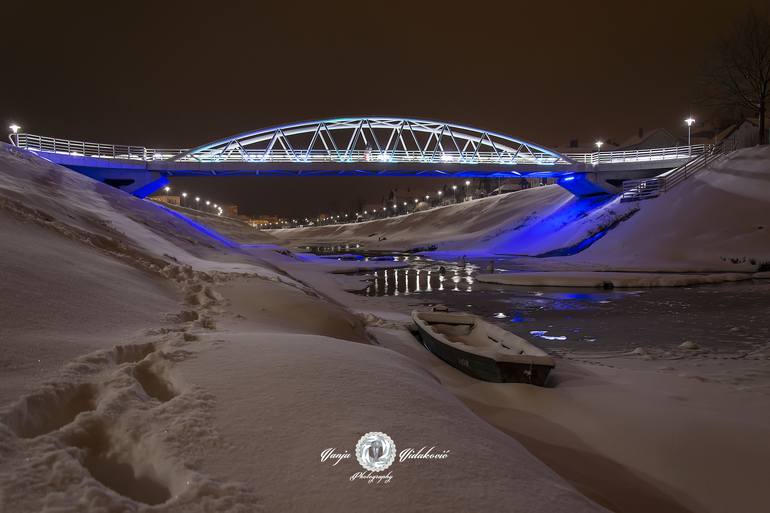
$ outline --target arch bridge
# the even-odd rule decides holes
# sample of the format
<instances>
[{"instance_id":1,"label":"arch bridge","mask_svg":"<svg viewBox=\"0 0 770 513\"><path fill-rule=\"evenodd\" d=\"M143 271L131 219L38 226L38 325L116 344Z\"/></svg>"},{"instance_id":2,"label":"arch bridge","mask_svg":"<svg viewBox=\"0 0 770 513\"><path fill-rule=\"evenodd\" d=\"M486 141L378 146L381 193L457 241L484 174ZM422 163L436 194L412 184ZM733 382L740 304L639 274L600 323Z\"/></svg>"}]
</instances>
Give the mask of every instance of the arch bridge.
<instances>
[{"instance_id":1,"label":"arch bridge","mask_svg":"<svg viewBox=\"0 0 770 513\"><path fill-rule=\"evenodd\" d=\"M516 137L471 127L444 122L409 118L381 117L350 117L295 123L246 132L189 149L156 149L139 146L114 145L58 139L23 133L13 134L11 138L15 145L46 157L50 160L144 197L166 184L169 176L330 176L349 175L467 177L550 177L578 196L617 192L617 187L598 173L600 165L612 168L618 159L610 152L578 154L564 154ZM649 176L651 168L674 167L694 154L685 147L644 155L621 155L621 170L630 178L640 178L639 171ZM634 162L634 166L623 166L627 162Z\"/></svg>"}]
</instances>

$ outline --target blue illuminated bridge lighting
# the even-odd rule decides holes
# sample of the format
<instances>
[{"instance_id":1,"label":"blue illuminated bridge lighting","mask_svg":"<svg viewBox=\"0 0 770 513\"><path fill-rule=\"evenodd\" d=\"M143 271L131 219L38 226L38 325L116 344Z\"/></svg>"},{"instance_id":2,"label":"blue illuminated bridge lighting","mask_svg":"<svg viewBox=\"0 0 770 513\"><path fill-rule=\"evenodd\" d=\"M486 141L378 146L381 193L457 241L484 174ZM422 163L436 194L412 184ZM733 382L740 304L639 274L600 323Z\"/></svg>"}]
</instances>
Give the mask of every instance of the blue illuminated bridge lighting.
<instances>
[{"instance_id":1,"label":"blue illuminated bridge lighting","mask_svg":"<svg viewBox=\"0 0 770 513\"><path fill-rule=\"evenodd\" d=\"M10 136L15 145L92 177L120 187L139 196L144 196L165 185L171 176L337 176L342 175L379 176L487 177L502 178L523 177L552 178L576 195L612 194L612 187L592 176L604 166L637 167L662 162L670 168L703 152L695 147L685 147L645 154L626 152L618 156L615 152L564 154L526 140L495 132L446 122L396 117L346 117L288 124L246 132L188 149L160 149L141 146L103 144L54 138L19 132Z\"/></svg>"}]
</instances>

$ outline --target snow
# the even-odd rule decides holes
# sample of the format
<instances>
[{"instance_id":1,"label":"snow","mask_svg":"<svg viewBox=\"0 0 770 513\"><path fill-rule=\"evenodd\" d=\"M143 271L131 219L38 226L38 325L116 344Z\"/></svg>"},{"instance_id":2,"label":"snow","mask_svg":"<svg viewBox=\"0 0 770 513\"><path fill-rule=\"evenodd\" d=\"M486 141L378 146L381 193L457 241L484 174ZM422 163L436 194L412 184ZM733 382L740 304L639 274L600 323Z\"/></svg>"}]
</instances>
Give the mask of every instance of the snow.
<instances>
[{"instance_id":1,"label":"snow","mask_svg":"<svg viewBox=\"0 0 770 513\"><path fill-rule=\"evenodd\" d=\"M270 238L230 221L197 216L191 220L4 145L0 149L0 349L0 511L200 512L307 511L525 511L530 512L647 511L760 512L770 499L765 482L770 455L769 342L757 341L750 350L719 354L698 341L664 350L649 344L623 354L558 352L553 387L477 382L426 352L407 330L415 298L356 297L344 291L360 285L360 277L338 274L395 263L341 261L285 252ZM675 281L750 277L768 257L767 149L752 149L734 155L659 199L637 204L576 200L558 187L544 187L370 223L272 232L280 241L363 242L366 247L403 248L435 244L448 255L522 255L561 274L531 275L533 281L572 278L571 285L611 280L670 284ZM352 452L357 438L369 431L385 431L400 448L429 446L451 451L447 460L394 462L390 484L349 480L358 467L354 457L335 466L319 459L326 448ZM604 236L573 256L537 258L531 256L571 246L618 221ZM514 279L516 275L493 274L490 279Z\"/></svg>"},{"instance_id":2,"label":"snow","mask_svg":"<svg viewBox=\"0 0 770 513\"><path fill-rule=\"evenodd\" d=\"M291 244L318 244L340 242L360 243L364 249L405 249L437 246L437 252L425 252L439 258L479 257L539 257L524 263L540 268L549 267L574 270L669 272L754 272L770 259L770 147L756 147L731 153L658 198L638 202L620 203L619 198L609 199L595 198L577 199L555 184L434 209L424 212L362 223L278 230L271 232L277 238ZM560 251L568 256L546 256Z\"/></svg>"},{"instance_id":3,"label":"snow","mask_svg":"<svg viewBox=\"0 0 770 513\"><path fill-rule=\"evenodd\" d=\"M572 512L602 511L511 438L485 423L413 360L378 346L364 325L374 321L340 305L337 272L393 263L357 263L297 256L270 245L244 246L166 210L4 145L0 147L0 238L5 246L0 258L3 366L0 383L0 509L17 512L38 511L160 512L353 511L365 506L370 511L473 509ZM451 451L448 460L394 463L392 483L351 482L350 475L360 469L354 461L333 467L320 461L320 453L329 447L352 451L356 440L367 431L386 431L401 448L435 445Z\"/></svg>"},{"instance_id":4,"label":"snow","mask_svg":"<svg viewBox=\"0 0 770 513\"><path fill-rule=\"evenodd\" d=\"M559 187L546 186L481 199L400 216L366 222L269 231L276 238L298 244L311 243L358 242L366 249L408 249L436 244L443 250L465 250L476 247L485 241L492 240L508 231L515 230L517 225L539 215L545 215L572 201L571 194Z\"/></svg>"},{"instance_id":5,"label":"snow","mask_svg":"<svg viewBox=\"0 0 770 513\"><path fill-rule=\"evenodd\" d=\"M657 198L640 202L638 212L583 252L572 258L576 265L592 264L634 270L747 271L755 271L770 260L770 146L740 150L727 155L708 168L697 173L675 188Z\"/></svg>"},{"instance_id":6,"label":"snow","mask_svg":"<svg viewBox=\"0 0 770 513\"><path fill-rule=\"evenodd\" d=\"M413 344L410 334L404 329L371 328L383 346L406 355L422 365L479 416L523 443L531 452L573 483L580 491L614 511L644 513L652 511L745 512L761 513L770 497L765 485L770 447L765 441L770 432L768 401L767 360L728 359L727 355L717 355L686 348L667 356L658 351L645 351L648 355L586 354L568 353L568 357L558 359L553 374L557 381L553 388L514 386L480 382L447 365Z\"/></svg>"}]
</instances>

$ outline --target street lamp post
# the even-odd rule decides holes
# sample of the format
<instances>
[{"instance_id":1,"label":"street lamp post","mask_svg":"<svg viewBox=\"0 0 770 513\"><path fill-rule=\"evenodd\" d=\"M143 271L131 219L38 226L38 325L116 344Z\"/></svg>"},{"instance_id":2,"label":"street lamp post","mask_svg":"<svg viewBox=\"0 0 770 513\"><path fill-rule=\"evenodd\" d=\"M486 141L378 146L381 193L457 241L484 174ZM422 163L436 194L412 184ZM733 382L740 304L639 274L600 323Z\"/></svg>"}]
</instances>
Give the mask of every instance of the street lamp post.
<instances>
[{"instance_id":1,"label":"street lamp post","mask_svg":"<svg viewBox=\"0 0 770 513\"><path fill-rule=\"evenodd\" d=\"M9 128L12 132L12 134L8 136L14 146L18 146L18 132L19 132L21 128L18 124L12 123L9 127Z\"/></svg>"},{"instance_id":2,"label":"street lamp post","mask_svg":"<svg viewBox=\"0 0 770 513\"><path fill-rule=\"evenodd\" d=\"M595 142L596 148L597 146L596 165L600 164L599 163L599 162L601 147L604 143L603 141L599 140Z\"/></svg>"},{"instance_id":3,"label":"street lamp post","mask_svg":"<svg viewBox=\"0 0 770 513\"><path fill-rule=\"evenodd\" d=\"M692 116L688 116L684 121L687 125L688 129L688 156L691 156L691 126L694 124L695 120Z\"/></svg>"}]
</instances>

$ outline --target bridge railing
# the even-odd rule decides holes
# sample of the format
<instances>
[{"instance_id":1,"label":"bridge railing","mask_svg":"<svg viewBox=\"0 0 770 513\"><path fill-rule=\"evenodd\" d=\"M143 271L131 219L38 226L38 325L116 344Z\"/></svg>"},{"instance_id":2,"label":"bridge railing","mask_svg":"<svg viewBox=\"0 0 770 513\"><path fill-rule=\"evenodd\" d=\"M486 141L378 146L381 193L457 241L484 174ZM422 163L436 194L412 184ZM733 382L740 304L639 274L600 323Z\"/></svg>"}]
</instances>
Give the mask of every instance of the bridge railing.
<instances>
[{"instance_id":1,"label":"bridge railing","mask_svg":"<svg viewBox=\"0 0 770 513\"><path fill-rule=\"evenodd\" d=\"M14 136L17 147L38 151L76 156L83 156L108 159L133 160L147 161L152 160L166 160L182 154L188 151L183 149L152 149L141 146L115 145L72 140L67 140L31 134L19 133Z\"/></svg>"},{"instance_id":2,"label":"bridge railing","mask_svg":"<svg viewBox=\"0 0 770 513\"><path fill-rule=\"evenodd\" d=\"M17 146L31 150L75 156L84 156L97 158L146 161L178 159L183 162L215 163L220 162L361 162L441 162L467 164L529 164L550 165L564 162L547 153L523 153L515 154L491 151L452 151L446 149L440 152L422 151L361 149L306 149L286 147L274 147L269 149L246 149L239 147L201 151L191 155L184 155L190 150L182 149L156 149L139 146L105 144L55 138L23 133L13 135ZM578 163L590 165L684 159L698 156L709 150L710 145L702 145L587 153L566 153L566 157Z\"/></svg>"},{"instance_id":3,"label":"bridge railing","mask_svg":"<svg viewBox=\"0 0 770 513\"><path fill-rule=\"evenodd\" d=\"M190 150L182 149L155 149L138 146L114 145L61 139L24 133L18 133L14 137L17 147L38 151L76 156L84 156L98 158L148 161L159 160L169 160L184 154L179 161L212 163L225 162L364 162L372 161L391 162L449 162L474 164L483 163L510 164L537 164L546 165L564 162L546 153L523 153L515 155L491 151L459 152L455 151L427 152L399 150L381 151L377 150L343 149L317 149L311 150L286 148L256 149L231 148L224 151L220 149L202 151L191 155L184 155Z\"/></svg>"},{"instance_id":4,"label":"bridge railing","mask_svg":"<svg viewBox=\"0 0 770 513\"><path fill-rule=\"evenodd\" d=\"M672 189L725 154L735 149L734 141L725 141L715 145L708 145L701 154L678 167L653 178L637 180L628 180L623 182L623 191L621 197L621 202L637 201L654 198Z\"/></svg>"},{"instance_id":5,"label":"bridge railing","mask_svg":"<svg viewBox=\"0 0 770 513\"><path fill-rule=\"evenodd\" d=\"M586 153L568 153L564 154L566 157L581 163L592 165L633 162L659 161L683 159L695 157L702 154L707 151L711 145L699 144L698 145L656 148L648 149L626 150Z\"/></svg>"}]
</instances>

